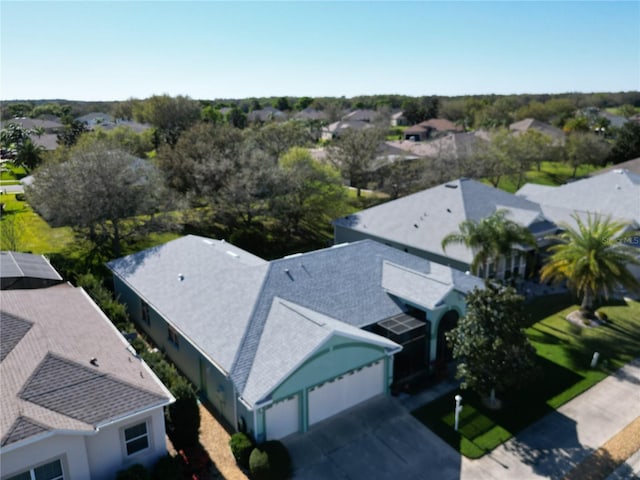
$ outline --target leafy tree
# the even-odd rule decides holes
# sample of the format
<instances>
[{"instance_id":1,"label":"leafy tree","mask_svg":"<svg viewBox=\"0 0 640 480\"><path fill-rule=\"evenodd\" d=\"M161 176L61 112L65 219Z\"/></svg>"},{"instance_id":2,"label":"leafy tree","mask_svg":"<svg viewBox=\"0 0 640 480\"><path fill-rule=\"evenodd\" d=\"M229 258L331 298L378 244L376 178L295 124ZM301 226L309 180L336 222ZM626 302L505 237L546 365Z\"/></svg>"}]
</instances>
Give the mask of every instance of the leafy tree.
<instances>
[{"instance_id":1,"label":"leafy tree","mask_svg":"<svg viewBox=\"0 0 640 480\"><path fill-rule=\"evenodd\" d=\"M82 134L88 131L87 126L83 123L79 121L75 120L71 120L69 123L65 124L63 131L57 135L57 143L65 147L71 147L75 145Z\"/></svg>"},{"instance_id":2,"label":"leafy tree","mask_svg":"<svg viewBox=\"0 0 640 480\"><path fill-rule=\"evenodd\" d=\"M575 228L566 223L561 224L563 232L549 238L557 243L549 248L551 255L541 270L541 281L566 281L569 287L582 297L581 310L586 317L593 317L595 300L600 296L608 297L617 285L632 289L640 289L640 283L629 270L629 266L640 264L637 249L625 243L632 233L625 233L628 224L589 214L585 222L578 214L574 214Z\"/></svg>"},{"instance_id":3,"label":"leafy tree","mask_svg":"<svg viewBox=\"0 0 640 480\"><path fill-rule=\"evenodd\" d=\"M346 197L339 172L330 166L314 160L308 150L296 146L280 158L280 187L272 202L271 213L282 222L286 230L293 233L300 233L300 228L304 227L307 232L314 233L321 230L333 219L344 211L344 204Z\"/></svg>"},{"instance_id":4,"label":"leafy tree","mask_svg":"<svg viewBox=\"0 0 640 480\"><path fill-rule=\"evenodd\" d=\"M359 197L361 193L361 189L365 184L365 176L370 170L377 156L380 145L385 140L385 131L377 128L366 128L361 130L351 129L344 131L338 140L334 142L328 149L329 159L342 172L343 178L349 181L351 186L357 188L357 196Z\"/></svg>"},{"instance_id":5,"label":"leafy tree","mask_svg":"<svg viewBox=\"0 0 640 480\"><path fill-rule=\"evenodd\" d=\"M81 146L94 144L98 142L105 142L119 147L131 154L138 157L143 158L153 149L153 132L151 129L138 133L126 125L120 125L112 129L108 130L98 127L81 135L77 141L77 145Z\"/></svg>"},{"instance_id":6,"label":"leafy tree","mask_svg":"<svg viewBox=\"0 0 640 480\"><path fill-rule=\"evenodd\" d=\"M8 117L13 118L24 117L29 116L34 106L30 103L25 103L21 102L19 103L12 103L7 105Z\"/></svg>"},{"instance_id":7,"label":"leafy tree","mask_svg":"<svg viewBox=\"0 0 640 480\"><path fill-rule=\"evenodd\" d=\"M236 106L234 106L227 115L227 121L231 126L242 129L246 127L248 122L246 114Z\"/></svg>"},{"instance_id":8,"label":"leafy tree","mask_svg":"<svg viewBox=\"0 0 640 480\"><path fill-rule=\"evenodd\" d=\"M90 240L99 248L110 247L111 256L120 256L122 242L152 229L166 227L155 214L165 209L170 198L165 190L157 169L148 162L133 157L123 150L103 143L72 149L69 160L59 163L46 164L35 172L33 184L25 189L31 205L52 225L69 225L78 233Z\"/></svg>"},{"instance_id":9,"label":"leafy tree","mask_svg":"<svg viewBox=\"0 0 640 480\"><path fill-rule=\"evenodd\" d=\"M228 125L219 125L207 123L200 123L193 126L182 134L174 149L166 145L159 150L157 157L158 165L168 180L169 186L182 193L188 193L196 198L203 196L209 196L213 198L233 172L236 159L240 156L243 143L243 136L241 131Z\"/></svg>"},{"instance_id":10,"label":"leafy tree","mask_svg":"<svg viewBox=\"0 0 640 480\"><path fill-rule=\"evenodd\" d=\"M640 124L635 122L629 121L616 130L614 143L609 158L609 160L615 164L640 157Z\"/></svg>"},{"instance_id":11,"label":"leafy tree","mask_svg":"<svg viewBox=\"0 0 640 480\"><path fill-rule=\"evenodd\" d=\"M416 124L421 122L438 116L439 101L437 97L433 96L431 97L424 97L407 99L402 105L403 114L410 124Z\"/></svg>"},{"instance_id":12,"label":"leafy tree","mask_svg":"<svg viewBox=\"0 0 640 480\"><path fill-rule=\"evenodd\" d=\"M308 107L314 102L313 98L305 96L304 97L300 97L296 103L295 108L295 109L299 111L303 110Z\"/></svg>"},{"instance_id":13,"label":"leafy tree","mask_svg":"<svg viewBox=\"0 0 640 480\"><path fill-rule=\"evenodd\" d=\"M428 181L425 178L425 173L444 172L445 169L436 164L438 160L426 160L422 159L410 160L402 158L397 158L391 164L378 170L377 174L380 179L380 189L387 194L393 199L415 192L427 186ZM440 182L440 178L430 184L434 185L451 179L446 178Z\"/></svg>"},{"instance_id":14,"label":"leafy tree","mask_svg":"<svg viewBox=\"0 0 640 480\"><path fill-rule=\"evenodd\" d=\"M15 164L22 166L27 170L31 170L35 168L42 162L42 158L45 150L42 146L36 144L28 137L21 145L17 152Z\"/></svg>"},{"instance_id":15,"label":"leafy tree","mask_svg":"<svg viewBox=\"0 0 640 480\"><path fill-rule=\"evenodd\" d=\"M565 133L579 132L583 132L585 133L591 131L589 119L585 116L578 116L568 119L564 124L563 129Z\"/></svg>"},{"instance_id":16,"label":"leafy tree","mask_svg":"<svg viewBox=\"0 0 640 480\"><path fill-rule=\"evenodd\" d=\"M625 118L629 118L636 114L636 109L633 105L629 104L624 104L618 108L619 114L625 117Z\"/></svg>"},{"instance_id":17,"label":"leafy tree","mask_svg":"<svg viewBox=\"0 0 640 480\"><path fill-rule=\"evenodd\" d=\"M483 395L490 395L490 405L497 407L496 392L525 385L530 379L534 370L536 355L523 330L525 315L523 305L523 297L517 295L514 289L488 282L484 289L474 289L467 297L467 306L466 313L455 328L445 334L452 348L454 357L458 362L456 369L456 378L462 379L461 388L465 389L469 388Z\"/></svg>"},{"instance_id":18,"label":"leafy tree","mask_svg":"<svg viewBox=\"0 0 640 480\"><path fill-rule=\"evenodd\" d=\"M301 147L310 144L312 140L311 134L306 126L300 122L288 121L290 122L270 122L256 129L252 133L251 140L255 142L256 146L270 157L275 164L282 155L293 147Z\"/></svg>"},{"instance_id":19,"label":"leafy tree","mask_svg":"<svg viewBox=\"0 0 640 480\"><path fill-rule=\"evenodd\" d=\"M156 148L161 143L166 143L172 146L176 144L181 133L194 123L200 118L200 108L199 103L186 96L182 96L172 97L168 95L155 95L135 105L133 110L134 116L138 121L148 123L156 127L158 133Z\"/></svg>"},{"instance_id":20,"label":"leafy tree","mask_svg":"<svg viewBox=\"0 0 640 480\"><path fill-rule=\"evenodd\" d=\"M287 97L280 97L275 101L273 107L283 112L291 110L291 107L289 101Z\"/></svg>"},{"instance_id":21,"label":"leafy tree","mask_svg":"<svg viewBox=\"0 0 640 480\"><path fill-rule=\"evenodd\" d=\"M452 244L461 244L474 251L474 257L470 267L474 274L488 277L491 269L484 269L485 265L493 265L497 268L501 258L510 258L515 245L523 245L535 248L537 244L535 238L527 228L507 218L508 210L497 210L493 214L478 221L474 220L464 220L459 226L459 231L451 233L444 237L441 243L443 250L446 251L446 247Z\"/></svg>"},{"instance_id":22,"label":"leafy tree","mask_svg":"<svg viewBox=\"0 0 640 480\"><path fill-rule=\"evenodd\" d=\"M223 116L220 110L211 105L209 105L202 108L200 117L202 121L211 123L216 124L221 124L223 121Z\"/></svg>"},{"instance_id":23,"label":"leafy tree","mask_svg":"<svg viewBox=\"0 0 640 480\"><path fill-rule=\"evenodd\" d=\"M578 132L574 132L567 136L565 149L566 153L566 162L573 167L573 171L572 176L575 178L578 167L582 165L590 165L599 166L604 164L610 153L611 147L607 142L597 135L590 133Z\"/></svg>"}]
</instances>

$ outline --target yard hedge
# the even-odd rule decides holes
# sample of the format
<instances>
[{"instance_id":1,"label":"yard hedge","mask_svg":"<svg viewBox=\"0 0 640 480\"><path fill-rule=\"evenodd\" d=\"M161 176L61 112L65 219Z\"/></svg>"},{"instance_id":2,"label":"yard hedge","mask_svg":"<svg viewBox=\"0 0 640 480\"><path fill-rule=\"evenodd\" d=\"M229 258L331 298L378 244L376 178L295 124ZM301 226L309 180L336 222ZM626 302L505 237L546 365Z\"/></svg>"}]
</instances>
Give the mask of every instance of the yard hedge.
<instances>
[{"instance_id":1,"label":"yard hedge","mask_svg":"<svg viewBox=\"0 0 640 480\"><path fill-rule=\"evenodd\" d=\"M250 471L252 478L256 480L282 480L289 477L291 466L291 462L289 454L285 446L280 441L272 440L255 447L251 453L249 461Z\"/></svg>"}]
</instances>

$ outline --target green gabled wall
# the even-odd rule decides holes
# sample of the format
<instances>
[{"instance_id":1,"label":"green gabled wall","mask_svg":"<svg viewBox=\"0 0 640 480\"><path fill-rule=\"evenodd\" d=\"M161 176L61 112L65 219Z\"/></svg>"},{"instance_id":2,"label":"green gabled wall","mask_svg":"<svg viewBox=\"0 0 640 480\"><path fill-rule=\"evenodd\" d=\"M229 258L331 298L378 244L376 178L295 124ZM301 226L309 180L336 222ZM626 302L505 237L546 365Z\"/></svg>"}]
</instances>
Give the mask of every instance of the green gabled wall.
<instances>
[{"instance_id":1,"label":"green gabled wall","mask_svg":"<svg viewBox=\"0 0 640 480\"><path fill-rule=\"evenodd\" d=\"M307 360L278 387L272 394L272 399L276 401L290 396L305 389L335 378L349 371L387 357L384 348L374 345L336 335L329 340L320 350Z\"/></svg>"}]
</instances>

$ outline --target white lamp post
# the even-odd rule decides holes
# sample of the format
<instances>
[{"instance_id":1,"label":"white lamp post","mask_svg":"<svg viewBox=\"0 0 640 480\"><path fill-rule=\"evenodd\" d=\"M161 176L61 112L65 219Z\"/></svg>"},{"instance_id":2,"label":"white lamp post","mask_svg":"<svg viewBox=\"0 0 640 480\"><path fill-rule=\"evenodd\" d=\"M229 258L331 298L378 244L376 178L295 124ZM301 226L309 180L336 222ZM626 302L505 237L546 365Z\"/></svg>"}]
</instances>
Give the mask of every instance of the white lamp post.
<instances>
[{"instance_id":1,"label":"white lamp post","mask_svg":"<svg viewBox=\"0 0 640 480\"><path fill-rule=\"evenodd\" d=\"M455 401L455 431L458 431L459 421L459 415L463 407L460 403L462 399L462 398L459 394L454 397Z\"/></svg>"}]
</instances>

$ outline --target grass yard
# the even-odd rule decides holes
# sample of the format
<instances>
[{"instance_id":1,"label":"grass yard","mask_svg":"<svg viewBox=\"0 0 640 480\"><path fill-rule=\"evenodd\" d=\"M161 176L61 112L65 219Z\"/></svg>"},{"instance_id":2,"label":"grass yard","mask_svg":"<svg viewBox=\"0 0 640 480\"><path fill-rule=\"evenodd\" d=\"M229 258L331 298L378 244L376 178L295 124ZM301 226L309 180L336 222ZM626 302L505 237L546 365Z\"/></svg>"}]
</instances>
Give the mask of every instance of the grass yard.
<instances>
[{"instance_id":1,"label":"grass yard","mask_svg":"<svg viewBox=\"0 0 640 480\"><path fill-rule=\"evenodd\" d=\"M52 228L23 201L18 201L15 194L0 195L0 202L5 204L4 211L0 220L0 250L16 250L38 254L48 254L59 253L74 242L74 236L70 228L66 227L58 228Z\"/></svg>"},{"instance_id":2,"label":"grass yard","mask_svg":"<svg viewBox=\"0 0 640 480\"><path fill-rule=\"evenodd\" d=\"M458 391L463 397L463 409L460 415L458 433L454 429L454 391L412 412L415 417L468 458L477 458L489 452L544 415L551 412L597 383L613 371L637 357L640 352L640 303L631 301L626 303L611 304L601 309L608 315L609 322L598 327L579 327L567 321L565 316L579 307L572 305L546 316L531 325L526 331L538 354L538 374L528 387L515 393L498 395L503 402L503 409L496 411L486 408L478 395L469 391ZM595 369L590 367L592 356L595 351L600 352L600 363ZM533 316L549 308L541 301L533 307ZM566 297L551 298L550 305L566 305Z\"/></svg>"},{"instance_id":3,"label":"grass yard","mask_svg":"<svg viewBox=\"0 0 640 480\"><path fill-rule=\"evenodd\" d=\"M527 172L521 186L526 183L530 183L554 186L562 185L572 179L573 167L560 162L542 162L540 172L535 168ZM518 190L517 185L517 177L504 176L499 183L497 187L513 194ZM588 165L584 165L577 169L576 176L578 178L585 176L601 168ZM488 180L484 182L491 184Z\"/></svg>"}]
</instances>

